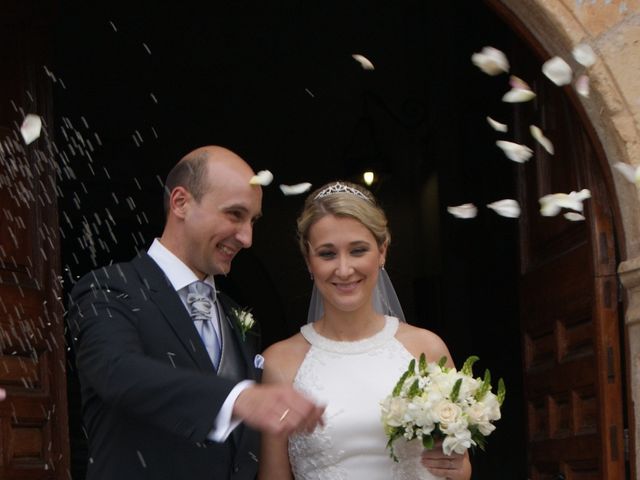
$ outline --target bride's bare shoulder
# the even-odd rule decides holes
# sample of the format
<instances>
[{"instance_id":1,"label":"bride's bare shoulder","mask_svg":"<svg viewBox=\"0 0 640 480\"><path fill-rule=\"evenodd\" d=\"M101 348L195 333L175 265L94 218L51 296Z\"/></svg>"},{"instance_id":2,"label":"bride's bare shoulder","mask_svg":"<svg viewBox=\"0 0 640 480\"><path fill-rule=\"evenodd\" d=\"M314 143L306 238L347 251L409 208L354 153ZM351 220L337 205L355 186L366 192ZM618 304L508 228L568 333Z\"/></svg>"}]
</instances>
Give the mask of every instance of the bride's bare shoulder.
<instances>
[{"instance_id":1,"label":"bride's bare shoulder","mask_svg":"<svg viewBox=\"0 0 640 480\"><path fill-rule=\"evenodd\" d=\"M309 344L300 333L291 337L273 344L263 352L265 369L263 379L265 381L271 378L275 381L280 381L293 382L295 375L305 356L309 349Z\"/></svg>"},{"instance_id":2,"label":"bride's bare shoulder","mask_svg":"<svg viewBox=\"0 0 640 480\"><path fill-rule=\"evenodd\" d=\"M436 334L429 330L413 326L406 323L400 323L396 337L413 356L417 358L424 352L428 361L437 361L444 356L450 359L450 353L444 341Z\"/></svg>"}]
</instances>

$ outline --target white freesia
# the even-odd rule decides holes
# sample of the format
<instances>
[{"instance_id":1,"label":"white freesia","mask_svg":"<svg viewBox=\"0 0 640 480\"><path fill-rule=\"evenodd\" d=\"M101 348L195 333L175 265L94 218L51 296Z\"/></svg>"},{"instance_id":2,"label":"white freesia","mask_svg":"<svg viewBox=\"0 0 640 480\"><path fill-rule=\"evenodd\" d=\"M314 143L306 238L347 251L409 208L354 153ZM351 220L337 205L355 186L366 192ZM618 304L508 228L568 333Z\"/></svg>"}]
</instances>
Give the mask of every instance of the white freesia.
<instances>
[{"instance_id":1,"label":"white freesia","mask_svg":"<svg viewBox=\"0 0 640 480\"><path fill-rule=\"evenodd\" d=\"M483 435L487 436L495 430L495 425L492 424L489 418L489 407L483 403L473 403L465 412L469 422L477 426L479 430Z\"/></svg>"},{"instance_id":2,"label":"white freesia","mask_svg":"<svg viewBox=\"0 0 640 480\"><path fill-rule=\"evenodd\" d=\"M251 185L255 185L268 186L273 180L273 174L268 170L262 170L252 177L249 182Z\"/></svg>"},{"instance_id":3,"label":"white freesia","mask_svg":"<svg viewBox=\"0 0 640 480\"><path fill-rule=\"evenodd\" d=\"M358 62L364 70L374 70L375 68L372 62L364 56L360 54L354 54L353 53L352 58Z\"/></svg>"},{"instance_id":4,"label":"white freesia","mask_svg":"<svg viewBox=\"0 0 640 480\"><path fill-rule=\"evenodd\" d=\"M487 207L492 209L498 214L505 217L512 218L519 218L521 211L519 204L516 200L510 199L504 199L499 201L498 201L487 204Z\"/></svg>"},{"instance_id":5,"label":"white freesia","mask_svg":"<svg viewBox=\"0 0 640 480\"><path fill-rule=\"evenodd\" d=\"M476 443L472 441L470 432L467 430L461 430L452 435L449 435L444 439L442 447L443 451L446 455L450 455L454 452L460 454L464 454L466 450Z\"/></svg>"},{"instance_id":6,"label":"white freesia","mask_svg":"<svg viewBox=\"0 0 640 480\"><path fill-rule=\"evenodd\" d=\"M381 403L382 409L382 418L385 425L392 427L397 427L402 425L405 420L405 416L407 411L407 406L408 402L405 398L397 397L388 397Z\"/></svg>"},{"instance_id":7,"label":"white freesia","mask_svg":"<svg viewBox=\"0 0 640 480\"><path fill-rule=\"evenodd\" d=\"M484 404L487 410L488 414L488 421L494 421L501 419L500 402L497 396L492 392L488 391L479 403Z\"/></svg>"},{"instance_id":8,"label":"white freesia","mask_svg":"<svg viewBox=\"0 0 640 480\"><path fill-rule=\"evenodd\" d=\"M570 84L572 80L573 73L571 67L562 58L555 56L543 64L542 71L553 83L559 86Z\"/></svg>"},{"instance_id":9,"label":"white freesia","mask_svg":"<svg viewBox=\"0 0 640 480\"><path fill-rule=\"evenodd\" d=\"M465 203L467 204L463 204L456 206L448 206L447 211L455 217L463 219L467 219L476 217L477 213L477 208L474 204L470 203Z\"/></svg>"},{"instance_id":10,"label":"white freesia","mask_svg":"<svg viewBox=\"0 0 640 480\"><path fill-rule=\"evenodd\" d=\"M37 139L41 135L42 122L41 118L37 115L33 114L27 114L24 119L20 129L21 134L26 145L28 145Z\"/></svg>"},{"instance_id":11,"label":"white freesia","mask_svg":"<svg viewBox=\"0 0 640 480\"><path fill-rule=\"evenodd\" d=\"M481 52L474 53L471 58L473 64L480 68L485 73L489 75L494 76L504 72L508 72L510 67L507 58L503 52L493 47L485 46Z\"/></svg>"},{"instance_id":12,"label":"white freesia","mask_svg":"<svg viewBox=\"0 0 640 480\"><path fill-rule=\"evenodd\" d=\"M541 207L540 211L543 216L554 216L561 212L562 208L573 210L577 212L583 212L583 201L591 197L591 193L588 189L584 189L578 192L573 191L568 194L562 193L549 194L542 197L539 200Z\"/></svg>"},{"instance_id":13,"label":"white freesia","mask_svg":"<svg viewBox=\"0 0 640 480\"><path fill-rule=\"evenodd\" d=\"M422 395L424 396L415 397L412 402L407 405L406 410L406 417L420 429L420 434L430 434L433 430L437 421L434 417L434 403L428 396Z\"/></svg>"},{"instance_id":14,"label":"white freesia","mask_svg":"<svg viewBox=\"0 0 640 480\"><path fill-rule=\"evenodd\" d=\"M518 77L511 75L510 80L511 90L504 94L502 101L509 103L517 103L529 101L536 97L536 95L530 88L528 84Z\"/></svg>"},{"instance_id":15,"label":"white freesia","mask_svg":"<svg viewBox=\"0 0 640 480\"><path fill-rule=\"evenodd\" d=\"M589 77L583 74L578 77L574 83L577 93L584 97L589 97L590 89L590 84Z\"/></svg>"},{"instance_id":16,"label":"white freesia","mask_svg":"<svg viewBox=\"0 0 640 480\"><path fill-rule=\"evenodd\" d=\"M447 371L441 371L431 374L430 377L432 381L432 390L433 392L441 395L441 398L445 398L448 393L451 392L455 384L460 377L460 374L454 369Z\"/></svg>"},{"instance_id":17,"label":"white freesia","mask_svg":"<svg viewBox=\"0 0 640 480\"><path fill-rule=\"evenodd\" d=\"M581 43L574 48L572 52L574 59L579 63L587 68L593 65L596 61L596 56L592 48L588 44Z\"/></svg>"},{"instance_id":18,"label":"white freesia","mask_svg":"<svg viewBox=\"0 0 640 480\"><path fill-rule=\"evenodd\" d=\"M554 155L554 147L552 143L544 134L540 128L535 125L530 125L530 132L532 136L549 154Z\"/></svg>"},{"instance_id":19,"label":"white freesia","mask_svg":"<svg viewBox=\"0 0 640 480\"><path fill-rule=\"evenodd\" d=\"M305 182L293 185L288 185L280 184L279 187L282 192L285 196L298 195L303 193L309 190L312 184L308 182Z\"/></svg>"},{"instance_id":20,"label":"white freesia","mask_svg":"<svg viewBox=\"0 0 640 480\"><path fill-rule=\"evenodd\" d=\"M640 167L635 167L631 165L622 162L618 162L613 165L615 169L619 171L623 175L625 179L634 184L638 187L640 187Z\"/></svg>"},{"instance_id":21,"label":"white freesia","mask_svg":"<svg viewBox=\"0 0 640 480\"><path fill-rule=\"evenodd\" d=\"M501 132L507 132L508 130L508 126L495 120L488 116L486 118L490 126L495 130Z\"/></svg>"},{"instance_id":22,"label":"white freesia","mask_svg":"<svg viewBox=\"0 0 640 480\"><path fill-rule=\"evenodd\" d=\"M511 160L519 163L523 163L529 160L533 154L533 150L525 145L518 144L513 142L499 140L496 141L496 145L503 150L504 154Z\"/></svg>"}]
</instances>

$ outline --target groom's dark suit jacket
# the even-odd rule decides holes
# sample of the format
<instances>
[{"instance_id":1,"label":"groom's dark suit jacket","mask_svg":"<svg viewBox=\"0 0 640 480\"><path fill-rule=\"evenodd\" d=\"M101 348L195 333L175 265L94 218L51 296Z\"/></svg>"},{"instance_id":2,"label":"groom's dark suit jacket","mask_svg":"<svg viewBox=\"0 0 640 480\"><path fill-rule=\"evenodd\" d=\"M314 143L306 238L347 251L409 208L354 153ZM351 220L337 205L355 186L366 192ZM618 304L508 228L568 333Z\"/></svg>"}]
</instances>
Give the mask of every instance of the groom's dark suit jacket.
<instances>
[{"instance_id":1,"label":"groom's dark suit jacket","mask_svg":"<svg viewBox=\"0 0 640 480\"><path fill-rule=\"evenodd\" d=\"M81 279L72 290L69 314L69 325L74 338L77 365L81 386L84 424L89 438L89 459L87 480L185 480L254 479L257 469L258 433L241 424L224 443L208 442L206 438L225 399L240 378L258 379L260 373L254 367L253 359L257 349L257 335L249 335L244 339L230 311L235 305L225 296L219 295L226 317L221 320L228 335L223 354L227 359L228 377L216 373L192 320L178 295L156 263L144 252L130 262L118 264L93 271Z\"/></svg>"}]
</instances>

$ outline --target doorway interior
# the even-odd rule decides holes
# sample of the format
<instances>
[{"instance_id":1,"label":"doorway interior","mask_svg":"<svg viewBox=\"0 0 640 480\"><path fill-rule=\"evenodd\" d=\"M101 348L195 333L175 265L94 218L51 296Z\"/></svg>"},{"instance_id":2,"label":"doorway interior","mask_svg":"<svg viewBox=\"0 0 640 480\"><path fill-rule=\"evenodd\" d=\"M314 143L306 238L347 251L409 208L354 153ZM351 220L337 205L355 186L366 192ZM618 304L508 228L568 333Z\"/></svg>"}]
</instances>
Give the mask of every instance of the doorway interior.
<instances>
[{"instance_id":1,"label":"doorway interior","mask_svg":"<svg viewBox=\"0 0 640 480\"><path fill-rule=\"evenodd\" d=\"M57 29L53 85L59 155L62 171L59 205L65 288L95 266L129 259L137 249L146 248L162 228L161 181L175 161L195 146L212 143L227 145L258 169L270 169L277 178L265 194L265 218L256 226L254 246L235 260L233 272L220 283L240 304L251 305L262 326L264 347L295 332L305 319L310 285L295 243L294 220L302 206L302 197L282 197L275 185L308 181L317 186L336 177L358 180L365 168L379 175L372 187L388 214L393 238L387 265L408 319L443 336L459 365L471 353L480 356L479 368L490 368L494 377L504 377L508 390L501 423L489 439L488 451L473 456L475 478L527 478L526 437L518 299L518 220L500 217L484 205L497 200L516 197L517 164L507 160L495 146L495 135L486 122L487 115L500 119L513 118L512 107L498 101L506 89L507 77L488 77L471 64L470 55L489 44L509 53L520 40L484 3L459 0L447 2L323 2L320 6L281 1L278 7L234 2L188 2L179 8L146 1L120 6L116 1L97 7L78 1L64 2ZM71 368L69 392L74 479L82 479L86 448L80 423L77 385ZM472 202L480 208L474 220L458 220L448 214L445 207ZM350 55L363 53L377 68L365 71Z\"/></svg>"}]
</instances>

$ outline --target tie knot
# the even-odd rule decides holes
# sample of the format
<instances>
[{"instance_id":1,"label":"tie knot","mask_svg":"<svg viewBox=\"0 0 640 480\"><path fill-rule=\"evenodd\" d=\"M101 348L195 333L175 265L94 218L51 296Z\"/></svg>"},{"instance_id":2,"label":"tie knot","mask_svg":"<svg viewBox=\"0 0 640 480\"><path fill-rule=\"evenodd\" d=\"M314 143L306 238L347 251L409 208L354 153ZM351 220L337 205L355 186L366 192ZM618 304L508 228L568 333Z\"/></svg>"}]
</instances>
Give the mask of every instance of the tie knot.
<instances>
[{"instance_id":1,"label":"tie knot","mask_svg":"<svg viewBox=\"0 0 640 480\"><path fill-rule=\"evenodd\" d=\"M201 281L196 281L188 286L187 303L189 307L190 313L194 320L207 320L211 319L215 301L214 297L215 293L209 285Z\"/></svg>"}]
</instances>

